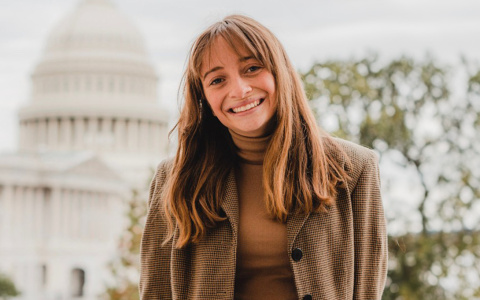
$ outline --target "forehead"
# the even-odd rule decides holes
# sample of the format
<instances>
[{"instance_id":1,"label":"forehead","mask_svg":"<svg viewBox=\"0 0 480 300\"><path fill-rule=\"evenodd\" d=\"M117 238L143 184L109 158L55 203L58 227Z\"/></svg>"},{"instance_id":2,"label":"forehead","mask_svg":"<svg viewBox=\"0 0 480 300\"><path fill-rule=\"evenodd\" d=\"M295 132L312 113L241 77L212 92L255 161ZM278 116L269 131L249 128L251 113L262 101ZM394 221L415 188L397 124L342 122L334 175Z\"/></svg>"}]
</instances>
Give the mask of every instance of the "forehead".
<instances>
[{"instance_id":1,"label":"forehead","mask_svg":"<svg viewBox=\"0 0 480 300\"><path fill-rule=\"evenodd\" d=\"M242 43L238 41L229 42L222 37L217 37L211 44L210 46L206 48L202 56L201 61L201 66L200 70L201 74L203 74L210 69L219 65L223 65L227 64L232 60L238 61L239 58L253 56L252 52Z\"/></svg>"}]
</instances>

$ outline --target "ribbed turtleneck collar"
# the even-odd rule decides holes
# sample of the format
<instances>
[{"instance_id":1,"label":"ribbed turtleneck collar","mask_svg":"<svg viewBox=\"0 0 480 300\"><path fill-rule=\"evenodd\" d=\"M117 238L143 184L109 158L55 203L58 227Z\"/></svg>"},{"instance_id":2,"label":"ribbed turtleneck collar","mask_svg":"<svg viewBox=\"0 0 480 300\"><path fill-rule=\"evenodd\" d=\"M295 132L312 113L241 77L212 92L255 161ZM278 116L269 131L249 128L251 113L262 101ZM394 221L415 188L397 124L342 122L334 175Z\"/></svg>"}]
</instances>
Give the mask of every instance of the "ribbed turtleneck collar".
<instances>
[{"instance_id":1,"label":"ribbed turtleneck collar","mask_svg":"<svg viewBox=\"0 0 480 300\"><path fill-rule=\"evenodd\" d=\"M231 130L229 130L232 137L233 141L237 148L237 154L240 158L242 162L259 165L263 164L263 162L267 147L271 137L271 135L266 136L262 137L248 137L238 134Z\"/></svg>"}]
</instances>

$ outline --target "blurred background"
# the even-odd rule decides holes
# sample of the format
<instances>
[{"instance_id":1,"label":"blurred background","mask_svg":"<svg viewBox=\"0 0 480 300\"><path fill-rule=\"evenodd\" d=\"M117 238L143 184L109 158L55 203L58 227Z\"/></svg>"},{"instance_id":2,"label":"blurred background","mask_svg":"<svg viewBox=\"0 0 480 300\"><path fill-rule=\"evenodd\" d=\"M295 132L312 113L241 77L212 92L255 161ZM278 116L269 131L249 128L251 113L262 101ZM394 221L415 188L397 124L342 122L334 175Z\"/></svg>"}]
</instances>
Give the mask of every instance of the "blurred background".
<instances>
[{"instance_id":1,"label":"blurred background","mask_svg":"<svg viewBox=\"0 0 480 300\"><path fill-rule=\"evenodd\" d=\"M158 1L108 0L19 1L3 0L0 16L0 214L0 298L35 299L137 299L138 255L148 184L155 166L175 148L174 141L169 142L167 136L178 115L178 90L188 50L195 36L213 22L230 13L247 14L264 24L278 36L302 77L312 107L320 125L333 134L374 149L380 156L383 200L388 221L390 258L388 279L383 299L480 299L480 52L480 1L344 1L219 1L215 0L162 3Z\"/></svg>"}]
</instances>

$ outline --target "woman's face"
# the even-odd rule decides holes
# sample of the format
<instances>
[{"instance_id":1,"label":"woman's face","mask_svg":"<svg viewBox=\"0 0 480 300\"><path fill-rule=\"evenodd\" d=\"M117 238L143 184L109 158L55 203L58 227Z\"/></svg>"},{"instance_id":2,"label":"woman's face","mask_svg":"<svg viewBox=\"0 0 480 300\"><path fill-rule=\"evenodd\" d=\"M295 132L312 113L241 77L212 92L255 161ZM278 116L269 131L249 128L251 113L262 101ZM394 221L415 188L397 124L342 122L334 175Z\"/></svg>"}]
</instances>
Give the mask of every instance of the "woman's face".
<instances>
[{"instance_id":1,"label":"woman's face","mask_svg":"<svg viewBox=\"0 0 480 300\"><path fill-rule=\"evenodd\" d=\"M275 112L275 81L272 73L268 70L244 48L233 50L223 38L219 37L214 42L209 53L207 52L202 61L201 78L206 99L214 114L223 125L241 135L253 137L263 136L270 133Z\"/></svg>"}]
</instances>

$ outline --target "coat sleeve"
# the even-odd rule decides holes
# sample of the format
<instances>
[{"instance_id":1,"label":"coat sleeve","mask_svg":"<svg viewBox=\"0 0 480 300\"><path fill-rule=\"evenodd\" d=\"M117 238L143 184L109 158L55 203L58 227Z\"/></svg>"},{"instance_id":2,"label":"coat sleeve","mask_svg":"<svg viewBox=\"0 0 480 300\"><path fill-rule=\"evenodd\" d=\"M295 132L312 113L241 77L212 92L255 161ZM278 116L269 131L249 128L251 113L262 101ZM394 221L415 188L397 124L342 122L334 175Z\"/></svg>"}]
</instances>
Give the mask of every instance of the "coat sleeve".
<instances>
[{"instance_id":1,"label":"coat sleeve","mask_svg":"<svg viewBox=\"0 0 480 300\"><path fill-rule=\"evenodd\" d=\"M359 176L355 187L352 192L352 202L354 229L354 252L355 258L354 269L354 300L364 300L381 299L385 284L387 272L388 250L388 243L386 227L386 223L380 191L380 184L378 162L376 154L369 149L364 160L363 168Z\"/></svg>"},{"instance_id":2,"label":"coat sleeve","mask_svg":"<svg viewBox=\"0 0 480 300\"><path fill-rule=\"evenodd\" d=\"M163 213L162 195L167 175L167 162L163 162L159 166L150 186L147 217L141 243L140 260L140 278L139 287L140 299L147 300L171 299L170 267L171 241L165 245L162 245L167 233L167 225L165 217Z\"/></svg>"}]
</instances>

